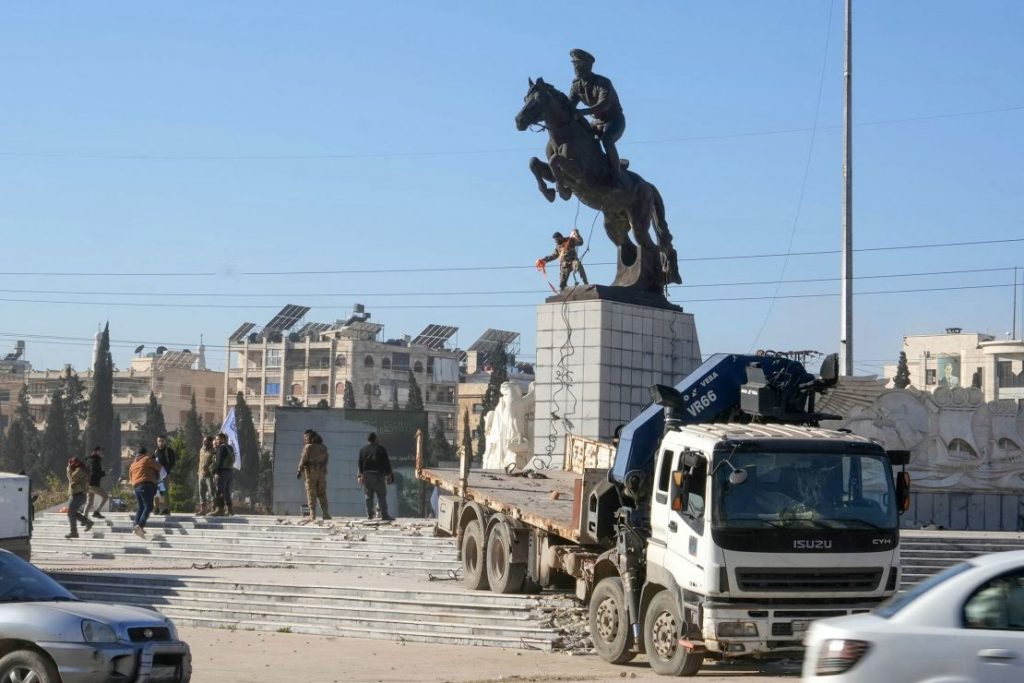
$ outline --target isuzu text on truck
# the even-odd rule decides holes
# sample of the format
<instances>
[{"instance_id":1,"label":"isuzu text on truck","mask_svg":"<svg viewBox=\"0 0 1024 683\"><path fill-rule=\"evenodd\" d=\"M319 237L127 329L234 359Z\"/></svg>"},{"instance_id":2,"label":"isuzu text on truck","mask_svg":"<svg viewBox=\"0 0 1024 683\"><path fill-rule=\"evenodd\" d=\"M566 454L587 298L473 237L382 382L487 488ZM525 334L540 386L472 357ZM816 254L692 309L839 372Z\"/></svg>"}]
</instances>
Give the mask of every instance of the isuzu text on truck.
<instances>
[{"instance_id":1,"label":"isuzu text on truck","mask_svg":"<svg viewBox=\"0 0 1024 683\"><path fill-rule=\"evenodd\" d=\"M827 357L819 376L810 375L799 362L780 356L715 355L675 387L651 387L654 403L623 427L616 445L569 437L563 469L536 472L475 471L419 468L419 477L453 494L440 497L438 529L458 537L466 584L502 593L525 592L575 579L578 598L587 601L594 648L606 662L624 663L644 652L656 673L694 676L705 659L781 656L801 649L803 634L813 619L867 611L899 586L899 513L909 498L909 481L905 473L893 474L893 464L906 464L906 453L886 453L879 444L850 434L816 427L826 416L814 412L815 396L836 384L836 357Z\"/></svg>"}]
</instances>

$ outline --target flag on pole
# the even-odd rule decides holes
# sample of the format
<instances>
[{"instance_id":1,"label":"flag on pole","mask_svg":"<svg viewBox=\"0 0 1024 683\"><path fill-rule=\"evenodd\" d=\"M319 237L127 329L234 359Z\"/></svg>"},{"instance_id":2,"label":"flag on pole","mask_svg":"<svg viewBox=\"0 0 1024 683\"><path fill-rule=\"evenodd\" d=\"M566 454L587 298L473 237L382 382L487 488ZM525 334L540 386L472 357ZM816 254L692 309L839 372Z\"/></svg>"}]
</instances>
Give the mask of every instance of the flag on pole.
<instances>
[{"instance_id":1,"label":"flag on pole","mask_svg":"<svg viewBox=\"0 0 1024 683\"><path fill-rule=\"evenodd\" d=\"M221 427L221 432L227 435L229 443L234 450L235 455L234 470L241 470L241 453L238 435L235 409L233 406L229 411Z\"/></svg>"}]
</instances>

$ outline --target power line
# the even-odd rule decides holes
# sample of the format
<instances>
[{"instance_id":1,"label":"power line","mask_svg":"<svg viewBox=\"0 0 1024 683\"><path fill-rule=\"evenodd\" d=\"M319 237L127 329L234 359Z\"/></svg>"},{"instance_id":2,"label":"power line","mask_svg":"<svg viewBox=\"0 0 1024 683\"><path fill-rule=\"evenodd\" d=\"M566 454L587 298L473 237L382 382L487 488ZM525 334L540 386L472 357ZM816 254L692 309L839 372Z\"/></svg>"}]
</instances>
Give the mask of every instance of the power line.
<instances>
[{"instance_id":1,"label":"power line","mask_svg":"<svg viewBox=\"0 0 1024 683\"><path fill-rule=\"evenodd\" d=\"M230 298L275 298L279 299L408 297L437 296L494 296L540 294L550 291L542 288L515 290L411 291L397 292L209 292L129 291L30 289L0 288L0 293L25 294L141 297ZM670 289L685 289L767 285L779 283L785 284L802 284L836 282L838 277L773 280L733 281L671 285ZM867 275L856 276L855 279L884 279L1014 271L1013 267L982 268Z\"/></svg>"}]
</instances>

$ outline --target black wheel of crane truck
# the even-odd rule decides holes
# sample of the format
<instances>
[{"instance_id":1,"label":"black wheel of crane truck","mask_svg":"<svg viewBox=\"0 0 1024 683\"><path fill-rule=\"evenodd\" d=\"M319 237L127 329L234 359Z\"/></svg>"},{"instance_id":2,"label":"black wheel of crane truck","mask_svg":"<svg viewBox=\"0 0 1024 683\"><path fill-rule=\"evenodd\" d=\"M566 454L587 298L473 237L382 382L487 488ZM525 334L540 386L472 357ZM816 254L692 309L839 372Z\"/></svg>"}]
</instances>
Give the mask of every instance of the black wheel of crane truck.
<instances>
[{"instance_id":1,"label":"black wheel of crane truck","mask_svg":"<svg viewBox=\"0 0 1024 683\"><path fill-rule=\"evenodd\" d=\"M486 549L486 572L491 591L497 593L507 594L520 592L523 588L526 572L526 563L513 563L511 550L513 534L507 523L500 522L493 525L489 534Z\"/></svg>"},{"instance_id":2,"label":"black wheel of crane truck","mask_svg":"<svg viewBox=\"0 0 1024 683\"><path fill-rule=\"evenodd\" d=\"M630 627L622 582L618 576L603 578L593 590L589 609L589 621L591 637L595 650L604 661L614 664L624 664L632 660L637 655L634 651L634 641Z\"/></svg>"},{"instance_id":3,"label":"black wheel of crane truck","mask_svg":"<svg viewBox=\"0 0 1024 683\"><path fill-rule=\"evenodd\" d=\"M665 590L656 594L649 605L644 619L643 634L646 654L651 668L660 675L679 676L695 676L703 663L704 656L678 644L683 628L683 622L679 607L670 591Z\"/></svg>"},{"instance_id":4,"label":"black wheel of crane truck","mask_svg":"<svg viewBox=\"0 0 1024 683\"><path fill-rule=\"evenodd\" d=\"M488 580L485 565L485 543L484 532L479 520L473 519L466 526L463 532L462 545L463 581L471 590L482 590L488 588Z\"/></svg>"}]
</instances>

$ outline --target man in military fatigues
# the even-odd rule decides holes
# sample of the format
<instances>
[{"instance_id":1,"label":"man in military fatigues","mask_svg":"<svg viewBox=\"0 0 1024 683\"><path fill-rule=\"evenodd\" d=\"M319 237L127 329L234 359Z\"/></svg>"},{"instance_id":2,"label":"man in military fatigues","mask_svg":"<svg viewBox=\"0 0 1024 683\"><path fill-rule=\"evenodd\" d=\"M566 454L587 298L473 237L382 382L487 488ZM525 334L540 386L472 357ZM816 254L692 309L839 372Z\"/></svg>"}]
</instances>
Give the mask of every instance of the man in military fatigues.
<instances>
[{"instance_id":1,"label":"man in military fatigues","mask_svg":"<svg viewBox=\"0 0 1024 683\"><path fill-rule=\"evenodd\" d=\"M569 95L572 105L582 101L588 108L577 110L578 114L592 117L592 124L599 135L610 164L613 180L620 174L620 160L615 144L623 135L625 128L625 117L616 92L610 80L603 76L593 73L592 68L595 58L586 51L579 49L572 49L570 55L576 77L572 82Z\"/></svg>"},{"instance_id":2,"label":"man in military fatigues","mask_svg":"<svg viewBox=\"0 0 1024 683\"><path fill-rule=\"evenodd\" d=\"M559 231L552 235L555 242L555 251L551 254L538 260L537 265L540 269L544 264L559 259L560 276L559 289L564 290L567 286L569 275L575 271L581 279L584 285L589 284L582 264L577 254L576 248L584 243L578 231L575 228L567 239Z\"/></svg>"},{"instance_id":3,"label":"man in military fatigues","mask_svg":"<svg viewBox=\"0 0 1024 683\"><path fill-rule=\"evenodd\" d=\"M324 520L330 520L326 491L326 481L328 457L328 452L319 434L312 430L307 430L304 434L304 447L299 461L297 478L305 477L305 485L310 521L314 521L316 517L316 508L318 499Z\"/></svg>"}]
</instances>

